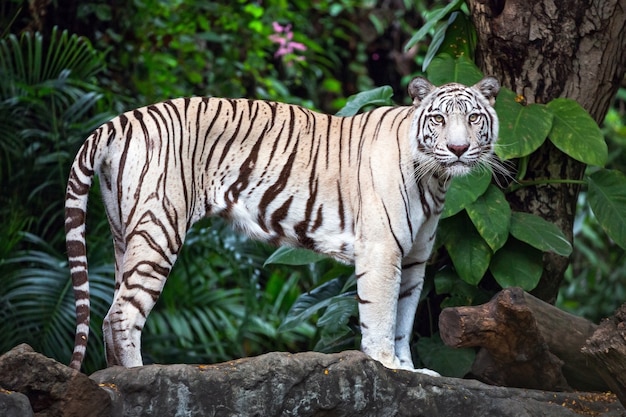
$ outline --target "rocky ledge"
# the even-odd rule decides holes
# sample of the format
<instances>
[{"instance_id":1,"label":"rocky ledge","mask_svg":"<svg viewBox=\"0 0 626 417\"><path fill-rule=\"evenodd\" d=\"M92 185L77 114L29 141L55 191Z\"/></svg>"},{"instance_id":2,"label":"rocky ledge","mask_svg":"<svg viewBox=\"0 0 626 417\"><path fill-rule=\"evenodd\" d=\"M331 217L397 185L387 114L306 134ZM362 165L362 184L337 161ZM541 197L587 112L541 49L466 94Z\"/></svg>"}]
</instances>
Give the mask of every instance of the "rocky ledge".
<instances>
[{"instance_id":1,"label":"rocky ledge","mask_svg":"<svg viewBox=\"0 0 626 417\"><path fill-rule=\"evenodd\" d=\"M413 372L389 370L356 350L336 354L304 353L295 354L274 353L213 365L152 365L129 369L118 367L108 368L87 376L36 352L26 345L21 345L0 357L0 417L82 416L264 416L444 416L448 417L495 416L590 416L609 417L626 416L626 411L612 394L550 392L489 386L477 381L448 378L435 378Z\"/></svg>"}]
</instances>

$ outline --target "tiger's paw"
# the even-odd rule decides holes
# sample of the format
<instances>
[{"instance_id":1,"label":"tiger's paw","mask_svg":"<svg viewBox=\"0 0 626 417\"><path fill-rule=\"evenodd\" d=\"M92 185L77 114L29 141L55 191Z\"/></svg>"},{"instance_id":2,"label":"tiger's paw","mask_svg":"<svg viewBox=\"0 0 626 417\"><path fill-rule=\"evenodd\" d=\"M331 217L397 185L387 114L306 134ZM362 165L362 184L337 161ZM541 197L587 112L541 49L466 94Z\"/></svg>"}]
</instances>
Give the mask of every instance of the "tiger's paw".
<instances>
[{"instance_id":1,"label":"tiger's paw","mask_svg":"<svg viewBox=\"0 0 626 417\"><path fill-rule=\"evenodd\" d=\"M435 371L425 368L420 368L418 369L414 368L412 361L403 361L398 358L394 356L392 360L385 361L378 359L384 366L390 369L401 370L405 370L413 372L420 373L434 377L441 377L441 375Z\"/></svg>"},{"instance_id":2,"label":"tiger's paw","mask_svg":"<svg viewBox=\"0 0 626 417\"><path fill-rule=\"evenodd\" d=\"M412 371L419 373L420 373L434 377L441 377L441 376L438 372L425 368L421 368L419 369L415 369Z\"/></svg>"},{"instance_id":3,"label":"tiger's paw","mask_svg":"<svg viewBox=\"0 0 626 417\"><path fill-rule=\"evenodd\" d=\"M396 369L401 369L406 370L417 373L420 373L434 377L441 377L441 376L438 372L425 368L421 368L417 369L413 367L412 361L410 365L402 363L404 364Z\"/></svg>"}]
</instances>

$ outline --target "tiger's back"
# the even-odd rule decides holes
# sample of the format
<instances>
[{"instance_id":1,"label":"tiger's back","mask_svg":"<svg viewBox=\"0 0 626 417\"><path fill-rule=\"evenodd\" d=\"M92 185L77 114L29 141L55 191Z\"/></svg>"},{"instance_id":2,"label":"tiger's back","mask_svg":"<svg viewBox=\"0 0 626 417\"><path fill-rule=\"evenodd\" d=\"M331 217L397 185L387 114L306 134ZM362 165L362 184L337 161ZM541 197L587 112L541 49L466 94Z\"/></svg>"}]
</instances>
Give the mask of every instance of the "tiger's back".
<instances>
[{"instance_id":1,"label":"tiger's back","mask_svg":"<svg viewBox=\"0 0 626 417\"><path fill-rule=\"evenodd\" d=\"M114 240L116 256L116 284L113 304L103 324L108 365L141 366L140 337L146 318L156 302L191 225L204 216L223 216L254 239L308 248L346 262L356 262L362 328L373 327L371 341L364 335L364 351L389 366L400 367L395 354L388 358L388 345L380 348L380 334L395 336L397 311L402 305L402 294L420 292L422 285L398 277L403 264L420 271L430 252L437 218L443 204L445 181L438 171L416 179L416 163L421 155L417 118L421 106L385 107L352 117L335 117L287 104L242 99L188 98L167 101L128 112L103 125L89 137L77 156L68 185L66 223L70 264L77 300L77 337L72 366L80 368L88 330L88 297L84 221L87 196L93 175L98 173ZM375 299L380 289L385 298L401 298L391 309ZM381 276L398 276L397 283L386 289L380 285ZM382 316L391 323L373 326L362 318Z\"/></svg>"}]
</instances>

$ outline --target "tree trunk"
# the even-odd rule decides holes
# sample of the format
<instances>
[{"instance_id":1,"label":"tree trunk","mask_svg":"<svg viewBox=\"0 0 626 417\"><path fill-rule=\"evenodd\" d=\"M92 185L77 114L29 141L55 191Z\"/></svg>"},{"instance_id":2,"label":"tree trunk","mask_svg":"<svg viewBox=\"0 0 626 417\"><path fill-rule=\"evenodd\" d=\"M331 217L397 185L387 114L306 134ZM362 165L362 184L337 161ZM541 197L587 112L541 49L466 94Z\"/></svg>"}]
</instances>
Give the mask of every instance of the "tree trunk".
<instances>
[{"instance_id":1,"label":"tree trunk","mask_svg":"<svg viewBox=\"0 0 626 417\"><path fill-rule=\"evenodd\" d=\"M490 384L547 390L568 390L572 389L598 391L604 391L609 388L595 367L581 351L587 339L593 335L598 326L584 319L566 313L549 304L542 301L518 288L510 288L502 291L487 303L479 306L445 308L439 318L439 326L442 339L447 345L454 347L470 347L477 346L482 348L477 357L472 368L472 374L480 380Z\"/></svg>"},{"instance_id":2,"label":"tree trunk","mask_svg":"<svg viewBox=\"0 0 626 417\"><path fill-rule=\"evenodd\" d=\"M626 9L622 0L565 0L557 2L553 0L467 0L478 35L477 61L484 73L498 77L503 85L524 96L528 103L546 103L558 97L566 97L577 101L601 124L626 70ZM523 187L507 197L514 209L536 214L557 225L572 242L572 230L579 186L569 185L543 185ZM548 142L529 157L526 180L555 178L581 179L584 172L585 165L570 158ZM555 301L564 272L569 262L568 258L548 253L544 255L544 273L534 293L539 298L551 303Z\"/></svg>"}]
</instances>

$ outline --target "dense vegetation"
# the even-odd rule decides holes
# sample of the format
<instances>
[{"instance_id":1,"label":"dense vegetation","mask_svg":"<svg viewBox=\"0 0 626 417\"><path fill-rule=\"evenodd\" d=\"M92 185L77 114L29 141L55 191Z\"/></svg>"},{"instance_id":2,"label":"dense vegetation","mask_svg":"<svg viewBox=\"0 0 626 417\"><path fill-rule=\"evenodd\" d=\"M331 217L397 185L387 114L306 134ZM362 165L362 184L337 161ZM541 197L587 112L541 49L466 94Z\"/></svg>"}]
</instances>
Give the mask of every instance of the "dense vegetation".
<instances>
[{"instance_id":1,"label":"dense vegetation","mask_svg":"<svg viewBox=\"0 0 626 417\"><path fill-rule=\"evenodd\" d=\"M404 103L407 80L425 70L432 82L476 82L482 75L472 62L474 33L462 1L455 1L443 8L426 1L398 3L393 6L354 1L317 1L211 2L142 0L124 7L114 2L62 2L47 7L45 15L14 0L0 6L0 72L0 177L2 192L0 196L0 270L2 274L0 292L0 353L23 341L66 363L70 357L74 328L73 298L64 250L63 199L68 170L77 148L93 128L121 111L171 97L187 95L244 96L296 103L329 112L348 114L371 104ZM503 128L498 155L512 167L513 178L484 174L454 183L439 232L439 246L428 273L417 333L417 350L423 363L450 375L462 375L474 353L460 350L441 362L441 344L436 335L437 311L444 306L485 302L501 286L519 285L530 291L539 280L542 250L572 256L559 305L594 320L608 315L626 296L624 173L626 169L626 90L621 89L601 131L576 103L562 98L544 105L528 104L505 88L497 101ZM359 347L352 269L301 251L279 250L241 238L220 221L207 220L193 228L160 301L148 320L143 340L145 359L160 362L213 362L275 350L334 350ZM578 213L573 250L557 228L535 216L512 212L503 195L524 184L524 159L548 139L563 151L589 165ZM95 191L90 202L88 237L92 302L92 331L85 369L93 370L104 366L100 327L110 303L113 285L112 249L105 214ZM573 134L579 142L558 139Z\"/></svg>"}]
</instances>

